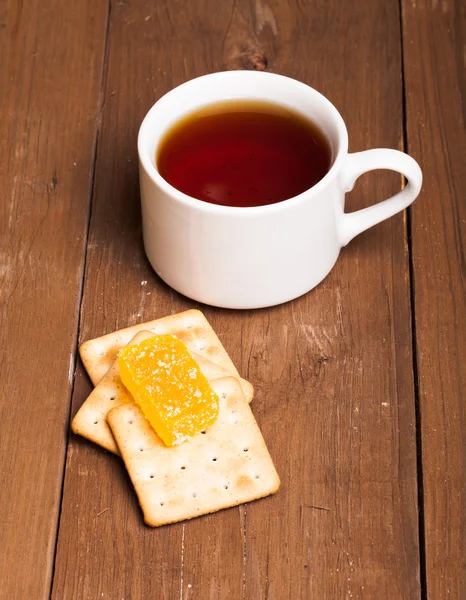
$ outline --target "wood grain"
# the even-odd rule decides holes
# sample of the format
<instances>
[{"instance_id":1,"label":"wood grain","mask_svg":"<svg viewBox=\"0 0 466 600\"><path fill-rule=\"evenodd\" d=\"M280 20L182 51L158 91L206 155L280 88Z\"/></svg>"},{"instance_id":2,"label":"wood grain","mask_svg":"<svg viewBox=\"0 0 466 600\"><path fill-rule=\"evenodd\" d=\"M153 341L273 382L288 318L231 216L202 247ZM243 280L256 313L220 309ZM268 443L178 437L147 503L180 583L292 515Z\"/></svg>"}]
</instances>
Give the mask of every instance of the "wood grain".
<instances>
[{"instance_id":1,"label":"wood grain","mask_svg":"<svg viewBox=\"0 0 466 600\"><path fill-rule=\"evenodd\" d=\"M99 112L100 88L107 14L107 4L90 2L64 3L55 0L22 2L12 0L2 3L0 15L0 184L2 191L0 206L0 368L1 393L0 410L0 504L2 512L0 527L0 596L8 600L49 598L61 490L72 381L75 362L76 339L93 166L93 156Z\"/></svg>"},{"instance_id":2,"label":"wood grain","mask_svg":"<svg viewBox=\"0 0 466 600\"><path fill-rule=\"evenodd\" d=\"M414 399L412 365L408 258L405 221L400 215L359 237L345 250L332 274L316 290L295 302L269 310L237 312L202 307L241 372L253 382L257 393L252 405L282 479L282 490L273 497L183 524L151 530L145 527L129 482L118 459L74 437L70 440L52 598L123 598L204 599L416 598L420 596ZM81 322L81 340L196 305L167 288L149 268L142 249L137 177L136 134L145 112L165 91L192 77L226 68L264 68L300 79L330 96L348 122L352 151L372 146L399 146L403 134L399 13L397 3L278 2L197 0L192 2L137 0L112 4L102 126L99 142ZM348 203L352 210L385 198L401 187L399 178L377 173L359 182ZM89 391L89 383L80 370L72 401L74 413Z\"/></svg>"},{"instance_id":3,"label":"wood grain","mask_svg":"<svg viewBox=\"0 0 466 600\"><path fill-rule=\"evenodd\" d=\"M422 196L412 209L411 225L419 405L422 441L423 501L427 596L432 599L464 597L466 586L465 550L466 546L466 407L465 403L466 321L465 273L466 204L466 138L465 134L466 74L463 51L466 43L466 8L464 3L445 0L439 2L419 0L403 3L404 59L406 86L407 134L409 152L420 162L424 172L424 182Z\"/></svg>"}]
</instances>

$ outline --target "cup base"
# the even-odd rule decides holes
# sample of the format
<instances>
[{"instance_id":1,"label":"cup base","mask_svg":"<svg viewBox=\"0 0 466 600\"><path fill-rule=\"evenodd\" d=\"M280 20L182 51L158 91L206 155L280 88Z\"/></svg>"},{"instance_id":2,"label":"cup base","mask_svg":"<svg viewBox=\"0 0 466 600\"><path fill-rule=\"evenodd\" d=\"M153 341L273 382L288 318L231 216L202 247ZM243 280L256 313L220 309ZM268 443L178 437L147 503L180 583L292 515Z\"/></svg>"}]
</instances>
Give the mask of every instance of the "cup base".
<instances>
[{"instance_id":1,"label":"cup base","mask_svg":"<svg viewBox=\"0 0 466 600\"><path fill-rule=\"evenodd\" d=\"M324 276L319 279L316 283L307 289L298 292L294 294L268 301L258 301L254 302L245 300L230 301L219 301L202 295L186 293L175 284L170 283L166 277L154 267L149 257L147 257L156 275L169 287L181 295L196 302L213 307L231 310L257 310L282 305L297 299L307 294L317 287L327 276L335 264L337 259L333 263Z\"/></svg>"}]
</instances>

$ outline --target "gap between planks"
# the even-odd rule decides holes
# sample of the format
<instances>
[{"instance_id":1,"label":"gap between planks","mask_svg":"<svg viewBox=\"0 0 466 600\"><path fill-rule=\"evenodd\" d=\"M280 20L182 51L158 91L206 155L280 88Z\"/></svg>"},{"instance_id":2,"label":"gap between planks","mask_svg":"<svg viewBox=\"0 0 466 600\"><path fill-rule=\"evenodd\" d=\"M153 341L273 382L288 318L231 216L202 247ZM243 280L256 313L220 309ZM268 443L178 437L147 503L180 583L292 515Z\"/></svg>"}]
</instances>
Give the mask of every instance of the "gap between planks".
<instances>
[{"instance_id":1,"label":"gap between planks","mask_svg":"<svg viewBox=\"0 0 466 600\"><path fill-rule=\"evenodd\" d=\"M63 465L61 476L61 482L60 497L57 515L54 550L53 557L49 590L49 598L52 598L55 574L58 541L62 511L66 470L70 438L70 432L72 401L75 384L76 368L81 327L81 316L87 258L89 233L92 210L96 165L104 99L104 83L107 71L108 57L108 45L111 8L111 0L108 0L106 21L105 26L104 47L100 83L100 96L95 128L94 142L92 150L92 169L89 187L88 215L85 236L84 253L82 265L82 272L78 298L78 305L77 324L74 345L74 350L70 358L70 381L68 418L66 424L66 438Z\"/></svg>"},{"instance_id":2,"label":"gap between planks","mask_svg":"<svg viewBox=\"0 0 466 600\"><path fill-rule=\"evenodd\" d=\"M416 323L415 304L414 270L412 244L412 210L409 206L406 212L406 234L407 244L411 323L412 356L413 368L414 401L416 432L416 459L418 514L419 563L420 576L421 600L427 600L426 544L424 516L424 495L422 461L422 430L419 385L418 357ZM409 153L409 144L407 126L406 85L403 10L403 0L399 0L400 43L401 63L402 114L402 127L403 131L402 144L402 152Z\"/></svg>"}]
</instances>

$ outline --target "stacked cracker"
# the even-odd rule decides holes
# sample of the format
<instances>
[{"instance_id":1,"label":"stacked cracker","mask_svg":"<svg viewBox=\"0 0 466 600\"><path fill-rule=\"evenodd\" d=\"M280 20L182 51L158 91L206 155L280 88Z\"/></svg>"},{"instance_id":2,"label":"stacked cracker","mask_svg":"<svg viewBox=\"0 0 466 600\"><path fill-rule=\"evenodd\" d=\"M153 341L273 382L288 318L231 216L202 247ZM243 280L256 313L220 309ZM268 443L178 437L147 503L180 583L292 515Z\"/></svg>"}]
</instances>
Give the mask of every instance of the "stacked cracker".
<instances>
[{"instance_id":1,"label":"stacked cracker","mask_svg":"<svg viewBox=\"0 0 466 600\"><path fill-rule=\"evenodd\" d=\"M71 422L73 431L114 453L122 456L138 497L147 525L157 526L190 518L260 498L276 492L280 484L279 478L248 403L253 399L253 389L250 383L242 379L220 341L203 314L195 309L131 327L84 343L80 349L81 358L95 388ZM184 343L219 397L219 418L210 428L178 446L168 447L161 441L120 380L117 358L118 351L127 344L137 344L155 334L172 334Z\"/></svg>"}]
</instances>

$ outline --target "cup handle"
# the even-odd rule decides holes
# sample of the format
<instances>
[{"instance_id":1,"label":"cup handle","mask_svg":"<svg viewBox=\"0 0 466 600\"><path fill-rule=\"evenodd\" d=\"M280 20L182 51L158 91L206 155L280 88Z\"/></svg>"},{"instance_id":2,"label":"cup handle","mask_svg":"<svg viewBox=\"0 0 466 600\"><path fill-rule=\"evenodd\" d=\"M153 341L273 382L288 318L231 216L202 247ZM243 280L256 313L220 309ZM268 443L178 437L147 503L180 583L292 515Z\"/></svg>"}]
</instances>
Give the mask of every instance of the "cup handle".
<instances>
[{"instance_id":1,"label":"cup handle","mask_svg":"<svg viewBox=\"0 0 466 600\"><path fill-rule=\"evenodd\" d=\"M408 155L397 150L380 148L364 151L348 155L342 173L342 185L345 193L353 189L356 179L361 175L372 170L383 169L395 171L405 176L408 182L404 189L390 198L377 204L361 210L350 213L342 213L339 230L340 243L343 247L358 234L403 210L409 206L416 198L420 191L422 183L422 172L416 161Z\"/></svg>"}]
</instances>

